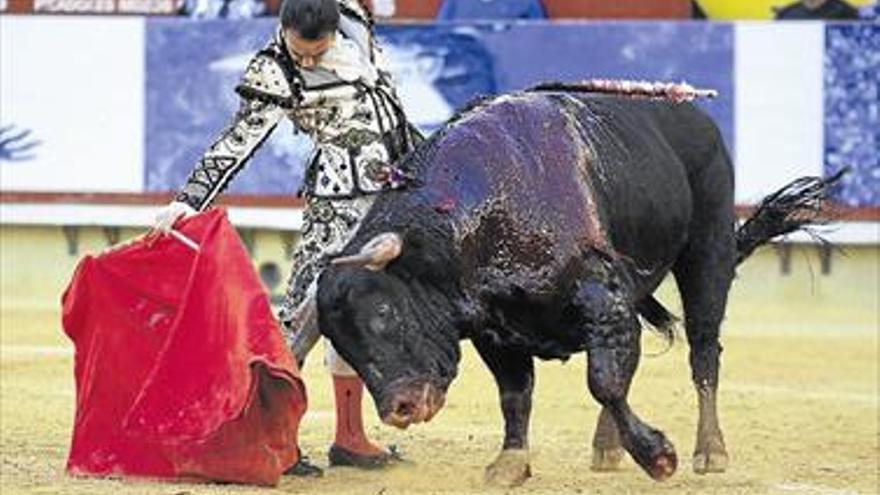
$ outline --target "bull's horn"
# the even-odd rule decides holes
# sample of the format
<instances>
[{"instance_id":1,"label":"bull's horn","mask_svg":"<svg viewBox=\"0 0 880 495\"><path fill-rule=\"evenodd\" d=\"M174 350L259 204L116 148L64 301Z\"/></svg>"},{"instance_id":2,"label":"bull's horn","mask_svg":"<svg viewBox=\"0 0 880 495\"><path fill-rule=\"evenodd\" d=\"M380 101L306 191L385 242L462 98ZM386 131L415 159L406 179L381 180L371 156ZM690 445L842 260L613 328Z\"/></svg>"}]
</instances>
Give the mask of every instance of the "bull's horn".
<instances>
[{"instance_id":1,"label":"bull's horn","mask_svg":"<svg viewBox=\"0 0 880 495\"><path fill-rule=\"evenodd\" d=\"M401 254L403 241L400 235L396 233L384 233L376 236L363 246L359 254L348 256L335 258L330 262L334 265L355 265L362 266L370 270L377 271L383 270L389 262L395 259Z\"/></svg>"}]
</instances>

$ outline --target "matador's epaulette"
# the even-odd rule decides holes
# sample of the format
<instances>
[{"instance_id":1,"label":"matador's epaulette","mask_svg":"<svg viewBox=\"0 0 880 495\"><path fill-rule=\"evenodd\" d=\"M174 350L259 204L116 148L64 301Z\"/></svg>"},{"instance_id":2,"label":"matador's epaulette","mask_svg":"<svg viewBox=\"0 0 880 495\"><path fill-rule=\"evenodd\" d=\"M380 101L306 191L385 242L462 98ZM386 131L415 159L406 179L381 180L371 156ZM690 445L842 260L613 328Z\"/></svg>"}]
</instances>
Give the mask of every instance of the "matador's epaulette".
<instances>
[{"instance_id":1,"label":"matador's epaulette","mask_svg":"<svg viewBox=\"0 0 880 495\"><path fill-rule=\"evenodd\" d=\"M362 23L371 31L372 31L374 24L374 19L371 12L364 2L363 0L338 0L339 7L342 14L354 19Z\"/></svg>"},{"instance_id":2,"label":"matador's epaulette","mask_svg":"<svg viewBox=\"0 0 880 495\"><path fill-rule=\"evenodd\" d=\"M281 55L268 48L256 54L249 63L238 86L234 90L241 96L247 98L254 98L272 103L285 108L292 108L297 104L300 98L296 78L289 70L285 70Z\"/></svg>"}]
</instances>

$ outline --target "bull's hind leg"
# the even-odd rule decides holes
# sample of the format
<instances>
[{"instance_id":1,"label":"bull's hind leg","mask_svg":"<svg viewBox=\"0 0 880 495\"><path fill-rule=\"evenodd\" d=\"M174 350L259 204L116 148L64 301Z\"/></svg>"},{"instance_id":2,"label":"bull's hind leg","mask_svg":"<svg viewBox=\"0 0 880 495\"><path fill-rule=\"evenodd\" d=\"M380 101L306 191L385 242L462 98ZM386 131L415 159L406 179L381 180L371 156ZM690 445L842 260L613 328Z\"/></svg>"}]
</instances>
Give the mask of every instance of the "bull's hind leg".
<instances>
[{"instance_id":1,"label":"bull's hind leg","mask_svg":"<svg viewBox=\"0 0 880 495\"><path fill-rule=\"evenodd\" d=\"M640 420L630 407L627 398L632 378L640 359L640 326L632 310L626 307L621 298L595 284L584 284L574 305L583 311L584 332L587 336L588 369L587 378L589 389L596 400L609 412L615 423L621 444L634 460L655 480L664 480L671 476L677 467L677 457L674 449L663 433Z\"/></svg>"},{"instance_id":2,"label":"bull's hind leg","mask_svg":"<svg viewBox=\"0 0 880 495\"><path fill-rule=\"evenodd\" d=\"M689 360L699 403L699 421L693 460L693 468L696 473L721 472L727 468L728 456L717 416L716 397L718 383L721 347L719 340L719 330L725 311L729 287L733 278L736 259L733 209L727 202L716 199L716 207L705 207L712 202L701 202L701 197L695 196L696 203L703 206L695 209L695 218L688 246L676 262L673 269L684 306L686 332L690 348ZM716 197L729 188L722 184L713 184L706 190L714 190Z\"/></svg>"},{"instance_id":3,"label":"bull's hind leg","mask_svg":"<svg viewBox=\"0 0 880 495\"><path fill-rule=\"evenodd\" d=\"M484 339L475 338L473 342L478 352L493 374L497 384L505 423L505 432L502 450L494 462L487 467L485 477L488 483L504 486L517 486L522 484L531 474L528 456L528 431L532 402L532 394L534 383L534 368L532 356L521 352L497 346Z\"/></svg>"},{"instance_id":4,"label":"bull's hind leg","mask_svg":"<svg viewBox=\"0 0 880 495\"><path fill-rule=\"evenodd\" d=\"M620 439L613 415L608 408L603 407L600 413L592 442L592 456L591 469L595 471L613 471L618 469L624 456L624 451Z\"/></svg>"}]
</instances>

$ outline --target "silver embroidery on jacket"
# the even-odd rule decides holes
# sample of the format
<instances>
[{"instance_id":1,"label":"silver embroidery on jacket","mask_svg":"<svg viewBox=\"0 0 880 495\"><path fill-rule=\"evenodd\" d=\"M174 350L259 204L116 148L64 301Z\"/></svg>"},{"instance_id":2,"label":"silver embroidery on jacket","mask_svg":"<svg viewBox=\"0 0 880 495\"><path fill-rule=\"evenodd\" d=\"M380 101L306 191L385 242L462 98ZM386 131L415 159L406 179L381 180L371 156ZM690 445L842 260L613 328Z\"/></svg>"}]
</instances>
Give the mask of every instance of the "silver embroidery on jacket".
<instances>
[{"instance_id":1,"label":"silver embroidery on jacket","mask_svg":"<svg viewBox=\"0 0 880 495\"><path fill-rule=\"evenodd\" d=\"M208 149L176 198L177 201L185 202L197 210L202 210L208 206L243 166L250 156L270 133L284 115L280 108L273 104L254 99L243 99L239 109L232 122Z\"/></svg>"}]
</instances>

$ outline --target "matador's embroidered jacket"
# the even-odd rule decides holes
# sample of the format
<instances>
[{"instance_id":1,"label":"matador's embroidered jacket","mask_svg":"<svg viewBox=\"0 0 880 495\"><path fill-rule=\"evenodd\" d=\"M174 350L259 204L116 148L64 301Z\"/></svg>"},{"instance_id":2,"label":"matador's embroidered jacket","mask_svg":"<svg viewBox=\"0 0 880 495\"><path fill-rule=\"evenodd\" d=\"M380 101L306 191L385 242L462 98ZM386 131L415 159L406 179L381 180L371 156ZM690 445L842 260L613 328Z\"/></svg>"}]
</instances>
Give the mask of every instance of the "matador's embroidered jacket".
<instances>
[{"instance_id":1,"label":"matador's embroidered jacket","mask_svg":"<svg viewBox=\"0 0 880 495\"><path fill-rule=\"evenodd\" d=\"M339 0L341 15L335 45L340 52L340 56L325 56L326 62L312 69L304 69L295 62L286 49L280 31L250 62L236 91L241 97L241 106L232 122L203 156L176 199L200 210L205 209L224 188L284 117L291 119L297 129L308 134L316 144L316 150L307 168L302 192L307 196L318 198L351 198L399 187L403 182L403 173L392 166L393 162L412 147L414 136L407 122L374 39L372 18L357 0Z\"/></svg>"}]
</instances>

